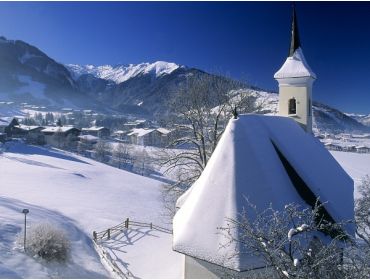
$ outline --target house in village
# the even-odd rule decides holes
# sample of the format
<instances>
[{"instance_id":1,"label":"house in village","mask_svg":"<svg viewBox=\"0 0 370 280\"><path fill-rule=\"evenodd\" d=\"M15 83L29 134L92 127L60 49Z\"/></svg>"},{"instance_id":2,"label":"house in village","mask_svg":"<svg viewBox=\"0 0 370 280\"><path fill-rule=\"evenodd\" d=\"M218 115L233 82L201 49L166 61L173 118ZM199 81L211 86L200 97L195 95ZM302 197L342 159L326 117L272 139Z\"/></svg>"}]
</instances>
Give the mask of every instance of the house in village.
<instances>
[{"instance_id":1,"label":"house in village","mask_svg":"<svg viewBox=\"0 0 370 280\"><path fill-rule=\"evenodd\" d=\"M132 144L144 146L153 146L162 147L167 145L168 143L169 135L171 131L164 128L150 128L152 129L146 128L136 128L127 134L128 141Z\"/></svg>"},{"instance_id":2,"label":"house in village","mask_svg":"<svg viewBox=\"0 0 370 280\"><path fill-rule=\"evenodd\" d=\"M42 130L43 136L44 134L46 144L48 144L54 146L61 147L65 146L69 143L78 141L78 135L79 137L81 131L78 129L74 127L68 126L56 126L52 127L48 127Z\"/></svg>"},{"instance_id":3,"label":"house in village","mask_svg":"<svg viewBox=\"0 0 370 280\"><path fill-rule=\"evenodd\" d=\"M357 152L356 145L350 144L349 145L345 145L343 146L343 150L347 152Z\"/></svg>"},{"instance_id":4,"label":"house in village","mask_svg":"<svg viewBox=\"0 0 370 280\"><path fill-rule=\"evenodd\" d=\"M275 76L279 84L279 116L242 115L230 120L210 160L199 178L177 201L177 211L173 220L173 250L185 255L184 278L228 278L232 277L253 278L260 272L266 277L276 277L274 270L268 267L263 258L250 251L241 243L233 242L219 231L220 228L229 228L229 233L236 238L243 233L241 213L245 212L245 217L252 222L255 217L253 211L248 211L248 203L252 203L259 210L267 209L271 204L275 210L284 211L286 204L295 203L304 207L313 208L316 202L325 203L322 218L327 221L340 222L354 219L354 182L312 133L311 88L316 77L305 61L299 39L295 12L293 9L292 36L289 57ZM354 236L354 224L347 224L341 228L345 233ZM313 232L312 238L328 234L321 232ZM228 218L236 221L235 226L230 228Z\"/></svg>"},{"instance_id":5,"label":"house in village","mask_svg":"<svg viewBox=\"0 0 370 280\"><path fill-rule=\"evenodd\" d=\"M92 155L91 150L93 150L95 144L98 142L100 138L92 135L79 135L78 137L79 141L77 145L77 149L79 153L84 154L90 156Z\"/></svg>"},{"instance_id":6,"label":"house in village","mask_svg":"<svg viewBox=\"0 0 370 280\"><path fill-rule=\"evenodd\" d=\"M332 143L333 142L327 142L329 143L325 143L324 146L329 150L338 151L342 151L342 147L340 145Z\"/></svg>"},{"instance_id":7,"label":"house in village","mask_svg":"<svg viewBox=\"0 0 370 280\"><path fill-rule=\"evenodd\" d=\"M44 144L44 136L42 132L41 131L45 128L41 126L31 126L20 124L21 125L17 125L13 126L12 133L12 137L18 138L22 138L26 139L28 143L41 145Z\"/></svg>"},{"instance_id":8,"label":"house in village","mask_svg":"<svg viewBox=\"0 0 370 280\"><path fill-rule=\"evenodd\" d=\"M359 145L361 146L356 146L356 151L359 153L370 153L370 147L368 147L363 145Z\"/></svg>"},{"instance_id":9,"label":"house in village","mask_svg":"<svg viewBox=\"0 0 370 280\"><path fill-rule=\"evenodd\" d=\"M94 127L87 128L83 128L81 129L81 133L84 135L90 135L101 138L106 138L110 136L110 129L105 127L98 127L94 126Z\"/></svg>"},{"instance_id":10,"label":"house in village","mask_svg":"<svg viewBox=\"0 0 370 280\"><path fill-rule=\"evenodd\" d=\"M142 128L149 127L151 122L145 119L139 119L137 120L126 122L123 126L123 128L126 130L131 130L135 128Z\"/></svg>"}]
</instances>

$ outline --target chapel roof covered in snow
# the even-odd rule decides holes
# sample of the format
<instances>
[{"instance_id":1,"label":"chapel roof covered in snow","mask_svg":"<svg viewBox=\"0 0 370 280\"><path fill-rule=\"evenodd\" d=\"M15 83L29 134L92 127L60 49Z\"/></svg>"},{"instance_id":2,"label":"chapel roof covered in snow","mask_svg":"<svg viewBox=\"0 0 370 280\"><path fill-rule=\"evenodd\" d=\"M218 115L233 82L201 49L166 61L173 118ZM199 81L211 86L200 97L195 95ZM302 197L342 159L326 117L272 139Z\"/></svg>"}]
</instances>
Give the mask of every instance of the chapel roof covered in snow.
<instances>
[{"instance_id":1,"label":"chapel roof covered in snow","mask_svg":"<svg viewBox=\"0 0 370 280\"><path fill-rule=\"evenodd\" d=\"M316 79L316 75L311 69L307 63L304 56L301 48L299 47L300 48L296 49L292 55L288 57L282 67L275 73L274 77L275 79L296 78L310 77Z\"/></svg>"},{"instance_id":2,"label":"chapel roof covered in snow","mask_svg":"<svg viewBox=\"0 0 370 280\"><path fill-rule=\"evenodd\" d=\"M174 234L173 249L181 253L235 270L242 271L259 267L264 265L260 259L248 254L237 254L240 244L235 243L223 247L230 241L217 230L221 227L227 227L227 218L240 221L240 213L248 206L246 198L261 211L271 205L275 210L282 210L286 204L295 203L305 207L310 207L309 198L302 193L302 188L320 200L331 217L337 222L354 219L353 181L320 142L310 134L306 133L294 120L285 117L254 115L242 115L237 119L230 120L209 162L200 177L186 193L178 199L177 206L180 207L174 218L173 225ZM299 186L293 181L291 167L305 184ZM353 234L354 230L352 225L348 225L345 229L349 234ZM241 230L237 227L233 229L236 234ZM247 213L247 218L252 219L251 214Z\"/></svg>"}]
</instances>

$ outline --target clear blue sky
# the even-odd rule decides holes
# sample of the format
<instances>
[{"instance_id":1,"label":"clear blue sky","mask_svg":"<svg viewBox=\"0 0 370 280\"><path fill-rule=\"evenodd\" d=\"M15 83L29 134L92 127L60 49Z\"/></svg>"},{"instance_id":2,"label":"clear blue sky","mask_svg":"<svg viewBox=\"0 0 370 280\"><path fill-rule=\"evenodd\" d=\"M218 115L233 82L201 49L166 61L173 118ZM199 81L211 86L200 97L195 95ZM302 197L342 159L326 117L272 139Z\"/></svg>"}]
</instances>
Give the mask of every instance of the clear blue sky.
<instances>
[{"instance_id":1,"label":"clear blue sky","mask_svg":"<svg viewBox=\"0 0 370 280\"><path fill-rule=\"evenodd\" d=\"M36 46L56 60L63 63L92 64L109 64L151 62L159 60L169 61L213 72L223 73L263 88L277 90L277 83L272 77L286 59L290 40L291 2L59 2L55 3L47 2L0 2L0 34L10 39L20 39ZM362 2L297 2L296 7L302 46L307 61L319 78L314 85L314 99L323 102L347 112L370 113L370 3Z\"/></svg>"}]
</instances>

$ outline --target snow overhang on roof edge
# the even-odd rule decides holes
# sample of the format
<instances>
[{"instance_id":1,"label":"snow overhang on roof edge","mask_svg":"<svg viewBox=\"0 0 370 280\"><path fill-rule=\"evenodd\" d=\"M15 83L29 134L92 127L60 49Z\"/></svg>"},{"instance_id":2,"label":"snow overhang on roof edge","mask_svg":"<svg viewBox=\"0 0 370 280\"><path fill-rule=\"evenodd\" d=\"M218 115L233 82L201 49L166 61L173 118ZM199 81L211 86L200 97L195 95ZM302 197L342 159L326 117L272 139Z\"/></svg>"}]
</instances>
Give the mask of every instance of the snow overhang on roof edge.
<instances>
[{"instance_id":1,"label":"snow overhang on roof edge","mask_svg":"<svg viewBox=\"0 0 370 280\"><path fill-rule=\"evenodd\" d=\"M299 48L294 52L293 56L287 58L285 62L279 70L275 73L274 78L278 80L278 79L297 78L310 78L317 79L316 75L309 66L306 61L301 48Z\"/></svg>"}]
</instances>

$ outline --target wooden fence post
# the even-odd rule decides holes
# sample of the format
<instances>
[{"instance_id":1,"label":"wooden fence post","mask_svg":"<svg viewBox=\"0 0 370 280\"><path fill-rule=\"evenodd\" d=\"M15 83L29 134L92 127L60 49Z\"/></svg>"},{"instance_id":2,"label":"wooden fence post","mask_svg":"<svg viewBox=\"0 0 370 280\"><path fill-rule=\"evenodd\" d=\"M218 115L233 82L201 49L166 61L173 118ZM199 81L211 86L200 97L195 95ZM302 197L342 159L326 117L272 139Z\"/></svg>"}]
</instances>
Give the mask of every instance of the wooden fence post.
<instances>
[{"instance_id":1,"label":"wooden fence post","mask_svg":"<svg viewBox=\"0 0 370 280\"><path fill-rule=\"evenodd\" d=\"M97 239L97 235L96 231L93 231L93 237L96 242Z\"/></svg>"},{"instance_id":2,"label":"wooden fence post","mask_svg":"<svg viewBox=\"0 0 370 280\"><path fill-rule=\"evenodd\" d=\"M150 229L153 229L153 225L154 224L150 223Z\"/></svg>"},{"instance_id":3,"label":"wooden fence post","mask_svg":"<svg viewBox=\"0 0 370 280\"><path fill-rule=\"evenodd\" d=\"M125 227L128 228L129 226L129 218L127 218L125 222Z\"/></svg>"},{"instance_id":4,"label":"wooden fence post","mask_svg":"<svg viewBox=\"0 0 370 280\"><path fill-rule=\"evenodd\" d=\"M108 229L107 232L108 236L107 236L109 240L110 238L110 229Z\"/></svg>"}]
</instances>

